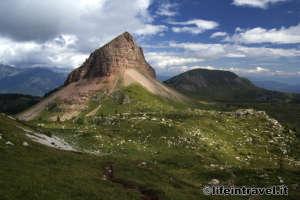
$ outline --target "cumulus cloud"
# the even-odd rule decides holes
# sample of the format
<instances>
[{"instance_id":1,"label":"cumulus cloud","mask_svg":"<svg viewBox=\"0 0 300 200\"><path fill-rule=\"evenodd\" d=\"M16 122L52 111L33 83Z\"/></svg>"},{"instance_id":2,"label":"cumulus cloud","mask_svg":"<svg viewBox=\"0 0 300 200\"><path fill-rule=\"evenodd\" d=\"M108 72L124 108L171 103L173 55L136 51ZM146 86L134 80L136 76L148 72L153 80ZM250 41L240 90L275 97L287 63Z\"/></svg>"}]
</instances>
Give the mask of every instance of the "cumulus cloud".
<instances>
[{"instance_id":1,"label":"cumulus cloud","mask_svg":"<svg viewBox=\"0 0 300 200\"><path fill-rule=\"evenodd\" d=\"M259 27L258 27L251 29L243 30L239 28L236 32L232 37L228 37L224 40L226 41L230 41L249 44L254 43L265 43L286 44L295 44L300 43L300 24L299 24L295 26L291 26L287 28L283 27L278 29L269 29L269 30Z\"/></svg>"},{"instance_id":2,"label":"cumulus cloud","mask_svg":"<svg viewBox=\"0 0 300 200\"><path fill-rule=\"evenodd\" d=\"M157 68L164 68L172 66L184 65L188 64L195 63L203 61L203 59L198 58L194 57L182 56L169 53L165 52L150 52L145 55L150 63Z\"/></svg>"},{"instance_id":3,"label":"cumulus cloud","mask_svg":"<svg viewBox=\"0 0 300 200\"><path fill-rule=\"evenodd\" d=\"M185 65L183 66L173 66L168 68L168 71L174 74L182 73L190 70L197 69L217 70L231 71L240 75L251 75L255 74L257 75L262 74L267 75L265 74L271 75L272 73L272 75L276 73L276 71L273 71L266 68L260 67L248 68L250 67L220 67L208 65Z\"/></svg>"},{"instance_id":4,"label":"cumulus cloud","mask_svg":"<svg viewBox=\"0 0 300 200\"><path fill-rule=\"evenodd\" d=\"M233 67L221 68L222 70L226 70L234 72L240 74L261 74L261 73L265 74L269 72L271 72L271 70L263 67L257 66L259 67L252 68L248 69L250 68L243 68Z\"/></svg>"},{"instance_id":5,"label":"cumulus cloud","mask_svg":"<svg viewBox=\"0 0 300 200\"><path fill-rule=\"evenodd\" d=\"M253 58L270 57L268 58L289 57L300 57L300 50L296 49L271 48L265 47L249 47L240 45L232 44L221 44L215 43L211 44L203 43L183 43L171 42L170 47L180 48L194 53L195 55L199 55L203 58L208 58L213 59L225 57L230 58L242 58L244 57Z\"/></svg>"},{"instance_id":6,"label":"cumulus cloud","mask_svg":"<svg viewBox=\"0 0 300 200\"><path fill-rule=\"evenodd\" d=\"M168 73L170 75L174 75L182 73L190 70L202 68L200 69L207 69L211 70L216 69L215 67L202 65L181 65L179 66L169 66L168 68L164 68L162 72L164 73Z\"/></svg>"},{"instance_id":7,"label":"cumulus cloud","mask_svg":"<svg viewBox=\"0 0 300 200\"><path fill-rule=\"evenodd\" d=\"M168 26L155 23L156 16L173 17L177 15L178 4L168 0L161 0L158 10L150 13L149 8L154 0L77 0L75 4L73 0L62 0L58 1L48 0L32 0L28 1L12 0L2 0L0 4L0 63L11 64L17 66L52 66L73 68L79 66L87 57L90 52L99 47L124 31L129 31L137 36L151 36L160 34L170 30L177 33L183 33L199 34L209 30L218 29L218 22L201 19L194 19L186 21L168 21ZM174 42L168 43L161 43L160 52L147 52L146 56L150 63L159 70L178 69L178 67L197 66L208 60L223 58L234 58L239 61L245 58L266 58L273 59L282 57L289 58L300 56L300 50L293 48L288 49L263 47L249 47L244 44L261 43L290 44L300 43L299 32L299 25L268 30L260 27L246 30L239 29L231 36L224 32L215 32L209 37L214 38L220 38L230 42L229 44L185 43ZM263 7L275 2L275 0L264 0ZM241 6L243 2L254 2L259 0L236 0Z\"/></svg>"},{"instance_id":8,"label":"cumulus cloud","mask_svg":"<svg viewBox=\"0 0 300 200\"><path fill-rule=\"evenodd\" d=\"M273 67L284 67L290 69L290 65L300 57L300 50L292 48L288 49L281 48L259 47L252 47L234 44L218 43L195 43L189 42L185 43L172 41L167 45L163 45L163 48L157 47L158 51L152 52L151 51L145 54L147 60L149 60L152 66L160 73L174 74L183 72L184 71L196 68L215 69L232 71L239 74L281 75L285 74L270 69ZM213 65L224 65L228 67L216 67ZM150 50L154 50L154 46L151 46ZM287 62L288 59L292 62Z\"/></svg>"},{"instance_id":9,"label":"cumulus cloud","mask_svg":"<svg viewBox=\"0 0 300 200\"><path fill-rule=\"evenodd\" d=\"M239 6L250 7L255 7L259 8L264 9L268 8L271 4L279 3L280 2L285 2L289 0L233 0L233 5Z\"/></svg>"},{"instance_id":10,"label":"cumulus cloud","mask_svg":"<svg viewBox=\"0 0 300 200\"><path fill-rule=\"evenodd\" d=\"M213 21L206 20L200 19L193 19L195 20L190 20L182 22L168 22L173 25L179 25L177 26L172 28L173 32L180 33L184 32L194 34L199 34L205 32L205 31L214 29L218 27L219 25L217 22Z\"/></svg>"},{"instance_id":11,"label":"cumulus cloud","mask_svg":"<svg viewBox=\"0 0 300 200\"><path fill-rule=\"evenodd\" d=\"M134 0L130 1L116 0L112 1L106 0L80 0L75 3L71 0L62 0L58 1L46 0L42 1L38 0L25 1L13 0L8 1L0 1L0 26L1 34L11 37L18 40L36 40L45 41L51 39L59 34L75 34L81 39L90 36L104 38L110 37L119 33L129 30L134 32L147 27L153 20L148 11L151 1L149 0ZM150 34L153 34L153 30L150 30ZM148 33L144 30L143 34Z\"/></svg>"},{"instance_id":12,"label":"cumulus cloud","mask_svg":"<svg viewBox=\"0 0 300 200\"><path fill-rule=\"evenodd\" d=\"M16 42L10 39L6 38L0 38L0 59L2 63L14 65L22 65L23 67L36 65L41 66L49 66L78 67L89 55L82 53L75 49L75 46L78 39L75 35L60 35L52 40L44 43L38 43L33 41L27 42L28 41L20 42Z\"/></svg>"},{"instance_id":13,"label":"cumulus cloud","mask_svg":"<svg viewBox=\"0 0 300 200\"><path fill-rule=\"evenodd\" d=\"M299 76L300 74L299 72L290 71L274 70L265 67L259 66L255 67L233 67L220 67L215 69L217 69L231 71L240 75L245 76L249 76L253 75L258 76L258 75L265 76Z\"/></svg>"},{"instance_id":14,"label":"cumulus cloud","mask_svg":"<svg viewBox=\"0 0 300 200\"><path fill-rule=\"evenodd\" d=\"M300 72L296 72L277 70L272 70L265 67L260 66L252 67L247 66L243 67L244 66L236 67L224 66L222 67L218 66L204 65L188 65L184 66L170 67L168 70L175 74L181 73L194 69L200 69L217 70L230 71L235 73L241 76L290 76L299 76Z\"/></svg>"},{"instance_id":15,"label":"cumulus cloud","mask_svg":"<svg viewBox=\"0 0 300 200\"><path fill-rule=\"evenodd\" d=\"M220 38L225 37L229 35L225 32L217 32L213 33L210 37L211 38L215 38L222 37Z\"/></svg>"},{"instance_id":16,"label":"cumulus cloud","mask_svg":"<svg viewBox=\"0 0 300 200\"><path fill-rule=\"evenodd\" d=\"M154 25L148 24L143 27L144 28L138 29L136 30L135 33L142 36L149 35L154 35L158 33L161 33L169 29L168 28L168 27L164 25Z\"/></svg>"},{"instance_id":17,"label":"cumulus cloud","mask_svg":"<svg viewBox=\"0 0 300 200\"><path fill-rule=\"evenodd\" d=\"M85 55L125 31L129 31L139 36L153 35L158 34L166 30L166 26L155 24L148 10L152 0L116 0L112 1L108 0L78 0L75 4L73 0L62 0L58 1L46 0L34 0L28 1L12 0L6 1L0 1L0 63L5 62L9 64L22 64L21 58L25 59L23 64L43 64L48 62L49 65L62 65L64 67L73 65ZM72 45L58 46L58 37L71 36L76 39ZM38 59L38 55L43 56Z\"/></svg>"},{"instance_id":18,"label":"cumulus cloud","mask_svg":"<svg viewBox=\"0 0 300 200\"><path fill-rule=\"evenodd\" d=\"M162 2L160 6L156 12L157 15L161 16L172 17L177 15L177 11L178 5L177 3L170 3L169 1L165 1L163 2Z\"/></svg>"}]
</instances>

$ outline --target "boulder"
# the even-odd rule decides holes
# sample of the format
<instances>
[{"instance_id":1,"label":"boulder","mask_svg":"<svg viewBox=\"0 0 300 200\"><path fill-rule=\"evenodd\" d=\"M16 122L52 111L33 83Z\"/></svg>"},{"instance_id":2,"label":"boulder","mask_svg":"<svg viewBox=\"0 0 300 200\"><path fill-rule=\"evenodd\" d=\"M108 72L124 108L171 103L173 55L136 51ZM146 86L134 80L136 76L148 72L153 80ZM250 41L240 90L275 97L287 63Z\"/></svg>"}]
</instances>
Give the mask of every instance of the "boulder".
<instances>
[{"instance_id":1,"label":"boulder","mask_svg":"<svg viewBox=\"0 0 300 200\"><path fill-rule=\"evenodd\" d=\"M219 185L220 183L221 182L217 179L211 179L209 183L207 184L212 185Z\"/></svg>"}]
</instances>

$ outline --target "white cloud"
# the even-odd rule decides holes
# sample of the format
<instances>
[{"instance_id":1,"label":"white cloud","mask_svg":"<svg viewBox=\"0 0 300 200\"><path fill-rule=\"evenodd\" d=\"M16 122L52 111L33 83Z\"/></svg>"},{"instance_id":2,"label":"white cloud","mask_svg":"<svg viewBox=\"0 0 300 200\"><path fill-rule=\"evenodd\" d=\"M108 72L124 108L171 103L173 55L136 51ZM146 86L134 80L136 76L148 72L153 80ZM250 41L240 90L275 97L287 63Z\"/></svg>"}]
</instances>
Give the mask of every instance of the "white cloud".
<instances>
[{"instance_id":1,"label":"white cloud","mask_svg":"<svg viewBox=\"0 0 300 200\"><path fill-rule=\"evenodd\" d=\"M146 54L146 57L150 62L158 71L158 73L167 73L171 74L183 72L183 71L199 67L209 69L216 69L233 71L237 73L258 74L275 74L275 71L271 71L270 67L275 67L284 66L290 68L294 61L300 58L300 50L293 48L286 49L282 48L258 47L252 47L234 44L218 43L194 43L190 42L182 43L174 41L157 48L160 52L151 52ZM230 65L237 66L241 65L247 66L247 65L251 66L260 65L254 68L244 67L239 68L229 67L218 68L210 65L213 63L219 65ZM151 45L150 49L155 49L155 45ZM289 62L290 59L293 62Z\"/></svg>"},{"instance_id":2,"label":"white cloud","mask_svg":"<svg viewBox=\"0 0 300 200\"><path fill-rule=\"evenodd\" d=\"M41 46L34 42L21 42L17 43L9 39L5 38L0 38L0 60L2 63L9 64L13 61L16 62L24 60L26 60L26 56L24 55L31 53L36 53L41 50Z\"/></svg>"},{"instance_id":3,"label":"white cloud","mask_svg":"<svg viewBox=\"0 0 300 200\"><path fill-rule=\"evenodd\" d=\"M194 52L199 55L205 58L210 58L218 56L223 55L226 53L226 49L225 49L224 45L220 44L214 44L196 43L181 43L171 42L170 45L170 47L180 48L185 50Z\"/></svg>"},{"instance_id":4,"label":"white cloud","mask_svg":"<svg viewBox=\"0 0 300 200\"><path fill-rule=\"evenodd\" d=\"M257 67L252 68L242 67L222 67L218 69L223 70L231 71L240 75L245 76L249 76L253 75L258 76L258 75L265 76L299 76L300 74L300 73L292 71L288 71L276 70L269 69L264 67L259 66Z\"/></svg>"},{"instance_id":5,"label":"white cloud","mask_svg":"<svg viewBox=\"0 0 300 200\"><path fill-rule=\"evenodd\" d=\"M289 57L300 57L300 50L294 49L273 48L263 47L249 47L240 45L232 44L221 44L215 43L211 44L201 43L181 43L171 42L169 47L180 48L189 51L202 58L216 59L225 57L230 58L240 58L244 57L253 58L259 58L266 57L270 58Z\"/></svg>"},{"instance_id":6,"label":"white cloud","mask_svg":"<svg viewBox=\"0 0 300 200\"><path fill-rule=\"evenodd\" d=\"M151 53L146 53L146 55L145 55L147 59L153 66L153 67L160 68L164 68L174 66L183 65L200 62L204 60L199 58L194 57L190 57L184 56L175 55L165 52L149 52Z\"/></svg>"},{"instance_id":7,"label":"white cloud","mask_svg":"<svg viewBox=\"0 0 300 200\"><path fill-rule=\"evenodd\" d=\"M147 35L154 35L158 33L161 33L167 30L168 28L167 26L161 25L154 25L148 24L146 25L142 28L135 31L134 33L142 36Z\"/></svg>"},{"instance_id":8,"label":"white cloud","mask_svg":"<svg viewBox=\"0 0 300 200\"><path fill-rule=\"evenodd\" d=\"M175 74L182 73L190 70L197 69L219 70L226 71L230 71L237 74L241 76L254 76L252 75L259 76L299 76L300 72L285 71L279 70L273 70L263 67L259 66L255 67L232 67L228 66L222 67L213 66L207 65L209 66L201 65L184 65L186 66L181 66L171 67L167 70L173 74Z\"/></svg>"},{"instance_id":9,"label":"white cloud","mask_svg":"<svg viewBox=\"0 0 300 200\"><path fill-rule=\"evenodd\" d=\"M89 38L98 38L98 40L104 42L125 31L139 34L140 32L144 35L153 33L155 25L148 9L151 4L151 0L116 0L112 1L108 0L79 0L78 4L71 0L60 0L59 2L50 0L35 0L27 1L12 0L8 1L0 1L0 34L4 36L10 37L16 40L27 41L31 40L42 41L47 41L61 34L69 34L76 35L82 43L87 43L94 48L93 43L89 41ZM157 32L162 30L158 24ZM151 30L148 26L152 26Z\"/></svg>"},{"instance_id":10,"label":"white cloud","mask_svg":"<svg viewBox=\"0 0 300 200\"><path fill-rule=\"evenodd\" d=\"M260 66L251 67L247 66L242 66L238 67L228 66L220 67L209 65L202 65L207 57L205 58L199 55L188 55L190 54L178 55L172 54L169 52L150 52L145 55L150 62L153 67L155 67L158 73L178 74L189 70L201 68L202 69L217 70L221 70L230 71L236 73L240 75L286 75L289 73L287 72L275 70L272 70L266 67ZM193 50L199 51L203 47L192 47ZM299 54L300 57L300 51Z\"/></svg>"},{"instance_id":11,"label":"white cloud","mask_svg":"<svg viewBox=\"0 0 300 200\"><path fill-rule=\"evenodd\" d=\"M205 32L205 31L214 29L218 27L219 25L217 22L213 21L206 20L200 19L193 19L195 20L190 20L182 22L168 22L173 25L178 25L180 26L173 27L172 30L177 33L185 32L195 34L199 34Z\"/></svg>"},{"instance_id":12,"label":"white cloud","mask_svg":"<svg viewBox=\"0 0 300 200\"><path fill-rule=\"evenodd\" d=\"M230 67L228 68L221 68L221 70L226 70L234 72L240 74L263 74L261 73L265 74L269 72L270 72L272 71L266 68L262 67L249 68L251 69L247 68L242 68L234 67Z\"/></svg>"},{"instance_id":13,"label":"white cloud","mask_svg":"<svg viewBox=\"0 0 300 200\"><path fill-rule=\"evenodd\" d=\"M185 65L183 66L173 66L168 68L168 71L172 73L172 74L183 73L183 72L195 69L200 69L217 70L230 71L240 75L275 75L275 74L279 75L278 72L279 71L275 71L259 66L250 68L248 67L228 67L230 66L224 67L220 67L208 65ZM280 75L283 75L281 72Z\"/></svg>"},{"instance_id":14,"label":"white cloud","mask_svg":"<svg viewBox=\"0 0 300 200\"><path fill-rule=\"evenodd\" d=\"M160 6L156 12L157 15L161 16L172 17L177 15L177 10L176 12L178 5L177 3L171 3L167 1L168 2L162 2Z\"/></svg>"},{"instance_id":15,"label":"white cloud","mask_svg":"<svg viewBox=\"0 0 300 200\"><path fill-rule=\"evenodd\" d=\"M88 9L96 7L102 7L105 1L103 0L79 0L79 2L78 2L81 8L86 9Z\"/></svg>"},{"instance_id":16,"label":"white cloud","mask_svg":"<svg viewBox=\"0 0 300 200\"><path fill-rule=\"evenodd\" d=\"M165 69L163 72L168 73L171 75L174 75L182 73L190 70L197 69L206 69L213 70L217 68L210 66L204 66L194 65L196 66L192 65L192 66L185 65L181 66L171 66Z\"/></svg>"},{"instance_id":17,"label":"white cloud","mask_svg":"<svg viewBox=\"0 0 300 200\"><path fill-rule=\"evenodd\" d=\"M291 26L287 28L283 27L279 29L272 29L268 30L260 27L252 28L254 29L243 30L239 29L239 31L235 33L232 37L228 37L227 36L226 41L230 41L249 44L252 43L266 43L287 44L293 44L300 43L300 24L299 24L295 26Z\"/></svg>"},{"instance_id":18,"label":"white cloud","mask_svg":"<svg viewBox=\"0 0 300 200\"><path fill-rule=\"evenodd\" d=\"M204 32L204 30L202 29L197 28L199 27L173 27L172 30L173 32L178 33L182 33L184 32L194 34L199 34Z\"/></svg>"},{"instance_id":19,"label":"white cloud","mask_svg":"<svg viewBox=\"0 0 300 200\"><path fill-rule=\"evenodd\" d=\"M281 2L285 2L289 0L233 0L233 4L237 6L251 7L255 7L265 9L272 4L278 3Z\"/></svg>"},{"instance_id":20,"label":"white cloud","mask_svg":"<svg viewBox=\"0 0 300 200\"><path fill-rule=\"evenodd\" d=\"M224 37L228 36L229 35L225 32L217 32L213 33L210 37L211 38Z\"/></svg>"},{"instance_id":21,"label":"white cloud","mask_svg":"<svg viewBox=\"0 0 300 200\"><path fill-rule=\"evenodd\" d=\"M174 74L179 73L196 68L214 69L232 71L238 74L269 75L284 75L284 73L273 70L270 69L273 67L286 67L290 68L290 65L285 61L288 59L294 60L300 58L300 50L296 49L271 48L265 47L251 47L233 44L228 44L216 43L212 44L200 43L187 43L169 42L169 49L164 45L165 50L172 49L172 52L168 51L146 53L146 57L159 73L168 74ZM227 65L227 67L215 67L214 65ZM246 66L244 67L233 67L235 66Z\"/></svg>"},{"instance_id":22,"label":"white cloud","mask_svg":"<svg viewBox=\"0 0 300 200\"><path fill-rule=\"evenodd\" d=\"M22 59L24 59L24 64L55 64L61 67L65 66L69 67L82 60L83 55L89 54L93 50L99 47L124 31L129 31L138 36L143 36L159 34L167 30L166 26L154 24L153 19L148 9L152 2L151 0L79 0L75 4L73 0L62 0L58 1L48 0L34 0L28 1L11 0L7 1L0 1L0 63L5 62L8 64L22 64ZM63 40L67 43L72 42L74 43L66 45L63 48L56 45L60 42L55 40ZM44 58L38 59L38 56L43 56ZM63 39L58 39L61 37L66 37ZM70 36L73 38L65 38ZM58 50L55 53L54 49Z\"/></svg>"},{"instance_id":23,"label":"white cloud","mask_svg":"<svg viewBox=\"0 0 300 200\"><path fill-rule=\"evenodd\" d=\"M78 51L74 48L78 39L73 35L62 35L42 44L33 41L29 42L16 42L10 39L6 38L0 38L0 59L2 63L14 65L22 65L23 67L36 65L39 66L47 66L66 67L71 68L78 67L89 55L82 53Z\"/></svg>"}]
</instances>

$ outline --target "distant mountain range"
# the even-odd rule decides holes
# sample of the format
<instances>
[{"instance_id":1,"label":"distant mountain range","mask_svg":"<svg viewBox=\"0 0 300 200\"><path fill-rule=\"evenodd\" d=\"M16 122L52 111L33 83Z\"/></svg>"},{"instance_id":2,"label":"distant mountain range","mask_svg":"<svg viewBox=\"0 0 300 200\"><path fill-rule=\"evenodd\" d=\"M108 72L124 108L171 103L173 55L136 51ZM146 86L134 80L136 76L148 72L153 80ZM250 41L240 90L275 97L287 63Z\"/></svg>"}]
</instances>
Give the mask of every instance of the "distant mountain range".
<instances>
[{"instance_id":1,"label":"distant mountain range","mask_svg":"<svg viewBox=\"0 0 300 200\"><path fill-rule=\"evenodd\" d=\"M43 68L39 67L35 68L18 68L6 65L0 65L0 93L15 93L31 95L36 96L42 96L46 93L63 84L66 77L66 73L57 72L48 68Z\"/></svg>"},{"instance_id":2,"label":"distant mountain range","mask_svg":"<svg viewBox=\"0 0 300 200\"><path fill-rule=\"evenodd\" d=\"M300 93L300 84L295 84L295 85L279 82L275 81L261 80L252 80L252 81L256 86L270 90L283 92L294 93Z\"/></svg>"},{"instance_id":3,"label":"distant mountain range","mask_svg":"<svg viewBox=\"0 0 300 200\"><path fill-rule=\"evenodd\" d=\"M33 68L18 68L7 65L0 64L0 93L16 93L37 96L42 96L63 84L67 76L68 71L57 68L52 69L39 67ZM262 88L273 91L292 93L300 93L300 84L290 84L279 81L260 79L249 77L249 80L238 77L234 82L225 82L231 86L232 92L236 93L238 84L236 83L242 83L249 88L249 86L253 88L256 87ZM188 87L200 87L193 84L202 84L204 79L210 80L210 83L214 90L219 89L224 92L222 88L224 85L220 88L215 88L216 84L221 83L219 79L220 73L223 71L213 70L196 69L182 75L180 79L185 78L194 72L193 76L197 76L197 71L200 73L202 78ZM186 85L189 78L183 81L183 85L178 86L178 81L179 75L172 78L169 76L161 75L157 75L157 79L161 81L166 81L165 83L180 90L185 90L189 91L192 88L187 88L183 89L182 87L187 87ZM223 81L228 78L232 78L235 79L237 75L231 76L235 73L225 72ZM207 91L205 91L205 87L201 87L201 92L207 95ZM229 77L225 78L227 73ZM220 92L218 92L219 96Z\"/></svg>"}]
</instances>

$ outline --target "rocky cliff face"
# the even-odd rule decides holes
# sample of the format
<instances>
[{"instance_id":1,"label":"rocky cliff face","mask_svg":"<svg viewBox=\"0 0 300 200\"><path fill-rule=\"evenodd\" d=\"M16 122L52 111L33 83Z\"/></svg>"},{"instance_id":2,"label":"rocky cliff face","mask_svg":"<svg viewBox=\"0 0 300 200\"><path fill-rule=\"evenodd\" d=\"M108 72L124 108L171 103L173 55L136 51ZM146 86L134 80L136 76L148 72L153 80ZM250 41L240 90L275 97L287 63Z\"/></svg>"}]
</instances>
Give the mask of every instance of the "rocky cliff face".
<instances>
[{"instance_id":1,"label":"rocky cliff face","mask_svg":"<svg viewBox=\"0 0 300 200\"><path fill-rule=\"evenodd\" d=\"M47 110L48 114L45 120L53 121L57 120L58 116L61 121L69 120L81 114L82 112L90 109L90 102L92 98L101 95L108 97L115 92L136 83L141 86L150 93L174 101L183 102L188 101L186 97L167 87L155 79L155 71L146 61L142 50L135 42L130 34L125 32L104 46L94 51L86 61L78 68L71 72L63 86L52 92L40 102L34 106L18 115L18 118L24 120L32 120L40 117L43 111ZM99 107L89 113L89 116L96 113L98 109L103 105L98 101ZM58 114L55 110L48 110L54 106L59 112ZM135 91L138 93L141 91Z\"/></svg>"},{"instance_id":2,"label":"rocky cliff face","mask_svg":"<svg viewBox=\"0 0 300 200\"><path fill-rule=\"evenodd\" d=\"M107 77L113 74L119 73L123 71L128 68L134 68L136 69L145 75L150 77L155 78L155 72L153 68L147 63L144 57L143 51L135 42L132 36L127 32L117 37L107 44L100 48L94 51L86 61L78 68L73 71L68 77L64 85L84 79L90 79L98 77Z\"/></svg>"}]
</instances>

